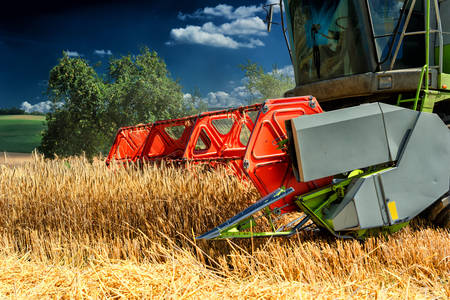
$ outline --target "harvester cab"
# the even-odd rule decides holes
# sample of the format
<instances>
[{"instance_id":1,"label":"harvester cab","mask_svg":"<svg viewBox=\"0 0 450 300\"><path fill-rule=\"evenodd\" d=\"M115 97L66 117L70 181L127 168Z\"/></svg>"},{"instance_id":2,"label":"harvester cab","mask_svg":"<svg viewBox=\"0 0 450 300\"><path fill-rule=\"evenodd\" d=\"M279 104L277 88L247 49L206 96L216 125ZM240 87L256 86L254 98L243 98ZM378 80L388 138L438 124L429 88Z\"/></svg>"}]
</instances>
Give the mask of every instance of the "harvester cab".
<instances>
[{"instance_id":1,"label":"harvester cab","mask_svg":"<svg viewBox=\"0 0 450 300\"><path fill-rule=\"evenodd\" d=\"M315 95L324 109L329 110L374 101L406 106L413 109L421 108L422 111L432 112L436 104L450 95L450 1L426 0L404 0L399 1L371 0L364 1L354 0L325 0L319 1L307 0L295 1L285 1L285 9L289 46L296 78L296 88L287 92L285 96L304 95ZM447 104L437 107L439 113L448 115L449 105ZM418 91L424 95L417 95Z\"/></svg>"},{"instance_id":2,"label":"harvester cab","mask_svg":"<svg viewBox=\"0 0 450 300\"><path fill-rule=\"evenodd\" d=\"M394 232L407 225L410 220L425 211L430 211L429 219L449 227L450 145L449 117L450 81L450 0L407 0L403 1L361 0L287 0L280 3L281 24L295 72L296 87L285 93L285 98L267 100L260 104L200 114L200 115L123 128L118 133L106 162L153 162L170 161L179 165L189 162L194 164L225 165L237 176L253 183L263 198L245 210L197 239L212 239L287 236L316 227L339 237L361 238L382 232ZM269 6L266 21L271 29L273 6Z\"/></svg>"}]
</instances>

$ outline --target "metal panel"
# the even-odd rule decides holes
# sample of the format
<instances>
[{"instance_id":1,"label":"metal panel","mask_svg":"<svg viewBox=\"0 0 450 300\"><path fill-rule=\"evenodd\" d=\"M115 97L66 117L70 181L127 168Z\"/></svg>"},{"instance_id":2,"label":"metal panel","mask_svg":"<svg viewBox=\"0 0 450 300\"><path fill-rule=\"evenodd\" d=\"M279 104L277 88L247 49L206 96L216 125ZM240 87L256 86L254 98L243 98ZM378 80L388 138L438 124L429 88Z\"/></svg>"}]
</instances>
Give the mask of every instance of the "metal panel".
<instances>
[{"instance_id":1,"label":"metal panel","mask_svg":"<svg viewBox=\"0 0 450 300\"><path fill-rule=\"evenodd\" d=\"M379 103L383 115L390 154L393 161L397 160L398 154L408 130L412 129L419 113L419 112L387 104Z\"/></svg>"},{"instance_id":2,"label":"metal panel","mask_svg":"<svg viewBox=\"0 0 450 300\"><path fill-rule=\"evenodd\" d=\"M376 174L356 179L354 184L349 188L346 195L340 205L335 208L331 216L335 231L345 230L362 229L402 223L415 217L449 190L450 178L450 132L436 114L423 113L418 116L414 129L405 144L406 148L396 166ZM404 123L410 123L407 117ZM354 225L356 219L360 221Z\"/></svg>"},{"instance_id":3,"label":"metal panel","mask_svg":"<svg viewBox=\"0 0 450 300\"><path fill-rule=\"evenodd\" d=\"M354 184L349 188L345 197L341 204L336 209L334 215L332 218L334 230L339 231L346 230L365 229L389 225L387 221L385 209L385 201L383 198L383 194L380 190L380 184L378 180L380 173L356 179Z\"/></svg>"},{"instance_id":4,"label":"metal panel","mask_svg":"<svg viewBox=\"0 0 450 300\"><path fill-rule=\"evenodd\" d=\"M417 124L406 146L407 147L396 169L382 175L383 187L386 198L396 203L399 221L413 218L449 190L450 178L450 132L437 115L428 113L422 113L419 117Z\"/></svg>"},{"instance_id":5,"label":"metal panel","mask_svg":"<svg viewBox=\"0 0 450 300\"><path fill-rule=\"evenodd\" d=\"M388 147L381 110L378 103L373 103L324 113L319 115L302 116L291 120L295 143L301 181L309 181L333 175L390 161Z\"/></svg>"},{"instance_id":6,"label":"metal panel","mask_svg":"<svg viewBox=\"0 0 450 300\"><path fill-rule=\"evenodd\" d=\"M354 201L350 201L336 216L333 220L333 224L334 230L339 231L352 229L357 228L359 228L359 222Z\"/></svg>"},{"instance_id":7,"label":"metal panel","mask_svg":"<svg viewBox=\"0 0 450 300\"><path fill-rule=\"evenodd\" d=\"M295 88L286 92L284 96L289 97L304 95L314 95L322 105L325 102L336 100L341 104L335 104L341 106L346 103L350 104L355 102L354 97L367 96L374 99L381 94L394 94L406 92L413 92L417 90L417 85L421 72L421 68L411 68L407 69L352 75L310 83L295 87ZM379 90L378 87L378 78L388 76L392 78L392 88Z\"/></svg>"},{"instance_id":8,"label":"metal panel","mask_svg":"<svg viewBox=\"0 0 450 300\"><path fill-rule=\"evenodd\" d=\"M378 196L382 196L377 194L375 186L375 176L371 176L367 178L366 177L363 183L360 187L354 199L359 221L360 219L360 229L363 229L377 227L385 225L382 216L380 208L378 201Z\"/></svg>"}]
</instances>

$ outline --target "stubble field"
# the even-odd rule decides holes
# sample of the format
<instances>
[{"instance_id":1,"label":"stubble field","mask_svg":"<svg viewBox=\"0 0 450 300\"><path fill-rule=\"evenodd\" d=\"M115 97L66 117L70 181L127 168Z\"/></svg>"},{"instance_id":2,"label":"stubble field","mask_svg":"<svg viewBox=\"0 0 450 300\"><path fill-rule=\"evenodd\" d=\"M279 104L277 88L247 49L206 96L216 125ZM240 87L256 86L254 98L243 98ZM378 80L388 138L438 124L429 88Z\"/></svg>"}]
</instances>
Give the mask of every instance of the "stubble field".
<instances>
[{"instance_id":1,"label":"stubble field","mask_svg":"<svg viewBox=\"0 0 450 300\"><path fill-rule=\"evenodd\" d=\"M32 161L14 165L0 165L0 298L7 298L200 298L290 298L321 299L374 298L378 299L407 298L449 299L450 295L450 232L419 221L392 236L371 238L363 242L352 240L339 240L312 232L303 233L290 239L242 241L195 242L193 237L219 224L258 199L257 191L250 185L227 175L223 170L208 173L193 167L187 170L146 166L141 170L130 168L106 168L102 160L94 160L91 164L83 158L47 160L35 155Z\"/></svg>"}]
</instances>

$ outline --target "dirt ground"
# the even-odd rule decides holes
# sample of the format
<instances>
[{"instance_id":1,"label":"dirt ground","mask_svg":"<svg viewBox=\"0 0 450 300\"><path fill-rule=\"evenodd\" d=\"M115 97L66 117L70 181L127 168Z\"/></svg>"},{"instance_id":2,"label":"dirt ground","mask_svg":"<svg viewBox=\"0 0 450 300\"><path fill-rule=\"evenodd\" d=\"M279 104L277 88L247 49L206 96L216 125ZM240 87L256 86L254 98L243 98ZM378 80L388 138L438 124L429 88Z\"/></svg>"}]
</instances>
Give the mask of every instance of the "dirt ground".
<instances>
[{"instance_id":1,"label":"dirt ground","mask_svg":"<svg viewBox=\"0 0 450 300\"><path fill-rule=\"evenodd\" d=\"M25 153L5 152L0 152L0 165L10 165L8 166L20 165L26 162L30 162L33 160L32 155L31 153Z\"/></svg>"}]
</instances>

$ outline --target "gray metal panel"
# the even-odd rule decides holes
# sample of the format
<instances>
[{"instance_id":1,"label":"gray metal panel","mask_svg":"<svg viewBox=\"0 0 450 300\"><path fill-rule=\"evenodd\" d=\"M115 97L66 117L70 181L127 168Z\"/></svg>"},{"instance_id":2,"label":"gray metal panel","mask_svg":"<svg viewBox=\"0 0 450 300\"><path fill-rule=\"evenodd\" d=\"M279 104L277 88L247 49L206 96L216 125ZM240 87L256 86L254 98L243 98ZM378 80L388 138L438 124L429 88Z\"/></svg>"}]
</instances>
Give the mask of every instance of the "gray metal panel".
<instances>
[{"instance_id":1,"label":"gray metal panel","mask_svg":"<svg viewBox=\"0 0 450 300\"><path fill-rule=\"evenodd\" d=\"M383 114L388 142L391 155L393 161L397 160L400 148L408 129L412 129L419 113L419 112L395 106L382 103L379 103L381 109Z\"/></svg>"},{"instance_id":2,"label":"gray metal panel","mask_svg":"<svg viewBox=\"0 0 450 300\"><path fill-rule=\"evenodd\" d=\"M449 190L450 178L450 132L436 114L421 113L406 145L406 149L396 167L373 175L357 179L358 183L349 188L342 202L334 211L333 225L336 231L362 229L376 227L407 221L416 216ZM393 215L387 207L389 202L395 202L397 217ZM359 220L358 226L353 225L355 218ZM350 219L345 221L344 217Z\"/></svg>"},{"instance_id":3,"label":"gray metal panel","mask_svg":"<svg viewBox=\"0 0 450 300\"><path fill-rule=\"evenodd\" d=\"M436 114L422 113L412 134L397 168L382 175L382 180L384 192L386 198L396 203L399 220L406 219L410 219L416 216L449 190L450 178L450 132Z\"/></svg>"},{"instance_id":4,"label":"gray metal panel","mask_svg":"<svg viewBox=\"0 0 450 300\"><path fill-rule=\"evenodd\" d=\"M390 161L388 146L381 111L378 102L319 114L302 116L291 120L293 132L296 136L295 143L301 181L308 181L333 175Z\"/></svg>"},{"instance_id":5,"label":"gray metal panel","mask_svg":"<svg viewBox=\"0 0 450 300\"><path fill-rule=\"evenodd\" d=\"M354 199L358 215L360 222L360 229L364 229L378 227L385 225L383 219L378 199L378 196L382 196L377 194L376 187L375 176L371 176L365 179Z\"/></svg>"},{"instance_id":6,"label":"gray metal panel","mask_svg":"<svg viewBox=\"0 0 450 300\"><path fill-rule=\"evenodd\" d=\"M397 157L399 152L404 151L394 167L372 175L356 179L348 189L344 198L340 204L331 208L327 218L332 219L335 231L353 230L385 226L409 220L416 216L449 190L450 182L450 132L437 115L428 113L420 113L402 108L381 104L381 108L383 112L387 137L392 155ZM356 147L352 140L348 140L349 144ZM354 221L358 220L357 226ZM409 134L405 136L409 129Z\"/></svg>"},{"instance_id":7,"label":"gray metal panel","mask_svg":"<svg viewBox=\"0 0 450 300\"><path fill-rule=\"evenodd\" d=\"M348 204L352 201L359 188L363 181L363 179L361 178L355 178L349 185L345 194L344 198L338 205L334 204L328 209L328 213L325 216L326 219L331 219L335 218L340 211Z\"/></svg>"},{"instance_id":8,"label":"gray metal panel","mask_svg":"<svg viewBox=\"0 0 450 300\"><path fill-rule=\"evenodd\" d=\"M360 227L359 226L359 222L354 201L350 201L335 217L333 220L332 218L334 230L338 231L347 230Z\"/></svg>"},{"instance_id":9,"label":"gray metal panel","mask_svg":"<svg viewBox=\"0 0 450 300\"><path fill-rule=\"evenodd\" d=\"M377 190L377 175L372 175L366 177L357 179L359 183L350 188L350 189L345 197L346 199L348 194L351 198L351 201L344 199L338 208L334 218L332 218L334 230L339 231L361 229L366 229L388 225L385 220L385 209L384 205L380 205L380 201L383 195ZM359 221L355 224L355 220Z\"/></svg>"}]
</instances>

